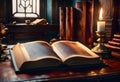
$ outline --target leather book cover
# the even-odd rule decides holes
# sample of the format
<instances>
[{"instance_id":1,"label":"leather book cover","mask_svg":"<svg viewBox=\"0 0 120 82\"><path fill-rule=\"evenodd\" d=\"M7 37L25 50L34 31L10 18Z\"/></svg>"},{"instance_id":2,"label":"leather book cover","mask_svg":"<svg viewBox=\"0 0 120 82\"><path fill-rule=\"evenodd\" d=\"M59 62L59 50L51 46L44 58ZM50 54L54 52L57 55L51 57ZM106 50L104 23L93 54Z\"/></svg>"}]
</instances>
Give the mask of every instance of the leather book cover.
<instances>
[{"instance_id":1,"label":"leather book cover","mask_svg":"<svg viewBox=\"0 0 120 82\"><path fill-rule=\"evenodd\" d=\"M73 28L73 20L74 22L73 17L73 7L66 7L66 40L73 40L73 31L74 33Z\"/></svg>"},{"instance_id":2,"label":"leather book cover","mask_svg":"<svg viewBox=\"0 0 120 82\"><path fill-rule=\"evenodd\" d=\"M60 38L61 40L65 40L66 38L66 7L59 7L59 14L60 22L59 20L60 24Z\"/></svg>"},{"instance_id":3,"label":"leather book cover","mask_svg":"<svg viewBox=\"0 0 120 82\"><path fill-rule=\"evenodd\" d=\"M79 21L81 29L79 32L79 36L78 40L84 43L85 44L89 44L89 38L93 37L93 9L94 7L92 2L90 1L86 1L88 2L77 2L75 3L75 7L81 14L82 12L81 20Z\"/></svg>"}]
</instances>

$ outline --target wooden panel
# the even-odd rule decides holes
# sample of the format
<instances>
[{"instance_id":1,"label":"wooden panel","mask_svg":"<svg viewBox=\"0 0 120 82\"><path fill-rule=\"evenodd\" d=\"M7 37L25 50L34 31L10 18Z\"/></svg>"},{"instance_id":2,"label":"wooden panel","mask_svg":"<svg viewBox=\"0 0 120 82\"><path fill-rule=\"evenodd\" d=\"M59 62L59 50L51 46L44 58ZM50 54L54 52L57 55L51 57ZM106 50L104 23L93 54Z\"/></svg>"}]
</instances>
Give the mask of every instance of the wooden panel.
<instances>
[{"instance_id":1,"label":"wooden panel","mask_svg":"<svg viewBox=\"0 0 120 82\"><path fill-rule=\"evenodd\" d=\"M0 17L5 17L5 12L6 14L5 10L6 12L6 3L5 5L6 1L7 0L0 0Z\"/></svg>"},{"instance_id":2,"label":"wooden panel","mask_svg":"<svg viewBox=\"0 0 120 82\"><path fill-rule=\"evenodd\" d=\"M8 44L13 44L19 42L24 42L34 40L44 40L49 41L53 38L57 38L59 27L58 25L33 25L19 24L14 25L12 24L7 24L6 26L8 29L8 33L7 37L8 41Z\"/></svg>"},{"instance_id":3,"label":"wooden panel","mask_svg":"<svg viewBox=\"0 0 120 82\"><path fill-rule=\"evenodd\" d=\"M6 11L6 0L0 0L0 22L4 22L5 21Z\"/></svg>"}]
</instances>

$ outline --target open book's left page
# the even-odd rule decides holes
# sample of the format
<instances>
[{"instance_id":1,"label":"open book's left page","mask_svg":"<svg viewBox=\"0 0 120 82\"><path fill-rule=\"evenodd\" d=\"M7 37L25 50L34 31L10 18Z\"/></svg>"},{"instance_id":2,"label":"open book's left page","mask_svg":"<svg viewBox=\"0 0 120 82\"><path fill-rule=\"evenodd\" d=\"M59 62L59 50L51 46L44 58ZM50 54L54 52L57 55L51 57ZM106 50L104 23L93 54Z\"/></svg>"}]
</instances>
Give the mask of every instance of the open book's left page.
<instances>
[{"instance_id":1,"label":"open book's left page","mask_svg":"<svg viewBox=\"0 0 120 82\"><path fill-rule=\"evenodd\" d=\"M29 55L30 59L30 60L34 60L46 58L47 57L51 58L60 59L58 57L51 47L47 42L43 41L32 41L34 42L30 42L24 43L22 44L26 50Z\"/></svg>"},{"instance_id":2,"label":"open book's left page","mask_svg":"<svg viewBox=\"0 0 120 82\"><path fill-rule=\"evenodd\" d=\"M12 58L14 58L14 59L16 63L15 63L18 71L21 70L25 70L38 68L42 68L46 67L55 66L59 65L61 62L60 62L61 60L59 58L54 52L48 43L43 41L32 41L34 42L29 42L21 44L20 43L16 44L13 48L13 51Z\"/></svg>"}]
</instances>

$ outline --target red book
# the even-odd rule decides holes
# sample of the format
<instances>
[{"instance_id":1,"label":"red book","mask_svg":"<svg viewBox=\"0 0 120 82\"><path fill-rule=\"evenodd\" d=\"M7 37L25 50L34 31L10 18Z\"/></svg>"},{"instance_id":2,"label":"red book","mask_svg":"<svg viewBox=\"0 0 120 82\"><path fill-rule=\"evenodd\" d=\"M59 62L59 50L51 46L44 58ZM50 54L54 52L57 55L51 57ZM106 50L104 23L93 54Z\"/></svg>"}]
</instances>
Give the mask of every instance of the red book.
<instances>
[{"instance_id":1,"label":"red book","mask_svg":"<svg viewBox=\"0 0 120 82\"><path fill-rule=\"evenodd\" d=\"M109 45L116 46L116 47L120 47L120 42L110 41L108 41Z\"/></svg>"},{"instance_id":2,"label":"red book","mask_svg":"<svg viewBox=\"0 0 120 82\"><path fill-rule=\"evenodd\" d=\"M64 7L59 7L59 12L60 24L60 38L61 40L65 40L66 38L66 8Z\"/></svg>"},{"instance_id":3,"label":"red book","mask_svg":"<svg viewBox=\"0 0 120 82\"><path fill-rule=\"evenodd\" d=\"M79 38L78 38L80 42L85 43L86 42L85 39L86 30L85 32L86 26L86 9L85 2L76 2L75 4L75 8L83 15L78 18L82 18L79 20L80 27L79 34L78 33Z\"/></svg>"},{"instance_id":4,"label":"red book","mask_svg":"<svg viewBox=\"0 0 120 82\"><path fill-rule=\"evenodd\" d=\"M82 43L86 44L90 44L89 43L91 44L90 37L91 39L93 36L93 7L94 7L92 2L90 1L87 2L77 2L75 3L75 7L78 11L82 13L82 14L80 22L81 26L80 24L81 30L78 32L80 33L79 36L80 38L79 39Z\"/></svg>"},{"instance_id":5,"label":"red book","mask_svg":"<svg viewBox=\"0 0 120 82\"><path fill-rule=\"evenodd\" d=\"M73 27L73 19L74 21L73 16L73 7L66 7L66 40L73 40L73 33L74 35L73 31L74 33L73 29L74 25Z\"/></svg>"}]
</instances>

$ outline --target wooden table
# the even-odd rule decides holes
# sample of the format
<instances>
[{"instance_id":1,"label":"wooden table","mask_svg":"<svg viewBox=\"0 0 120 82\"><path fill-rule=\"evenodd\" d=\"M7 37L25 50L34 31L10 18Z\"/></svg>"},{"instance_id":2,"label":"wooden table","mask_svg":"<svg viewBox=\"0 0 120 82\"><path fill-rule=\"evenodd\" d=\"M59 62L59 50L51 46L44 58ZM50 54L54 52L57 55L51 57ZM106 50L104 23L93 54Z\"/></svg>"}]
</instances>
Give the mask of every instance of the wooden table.
<instances>
[{"instance_id":1,"label":"wooden table","mask_svg":"<svg viewBox=\"0 0 120 82\"><path fill-rule=\"evenodd\" d=\"M55 81L59 82L64 81L71 82L75 81L76 82L80 81L85 82L83 81L92 82L107 82L105 81L112 82L119 82L120 80L120 59L118 58L114 58L110 59L107 59L103 61L110 66L106 67L99 68L89 69L85 69L69 70L60 70L44 72L33 73L27 74L23 73L25 74L16 74L10 60L4 62L0 62L0 82L22 81L26 81L30 80L30 82L31 82L31 80L35 82L38 81L48 81L52 82Z\"/></svg>"}]
</instances>

